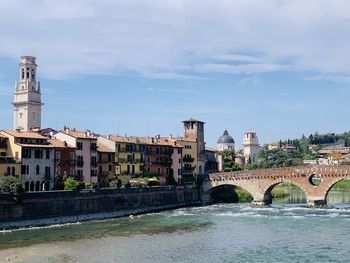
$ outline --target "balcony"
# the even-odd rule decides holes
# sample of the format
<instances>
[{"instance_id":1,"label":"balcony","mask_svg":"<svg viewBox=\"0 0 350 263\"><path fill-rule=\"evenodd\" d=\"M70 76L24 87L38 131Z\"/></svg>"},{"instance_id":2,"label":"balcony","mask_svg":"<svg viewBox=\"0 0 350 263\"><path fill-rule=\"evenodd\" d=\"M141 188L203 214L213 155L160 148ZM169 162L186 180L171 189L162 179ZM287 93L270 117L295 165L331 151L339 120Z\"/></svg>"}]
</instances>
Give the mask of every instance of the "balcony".
<instances>
[{"instance_id":1,"label":"balcony","mask_svg":"<svg viewBox=\"0 0 350 263\"><path fill-rule=\"evenodd\" d=\"M183 162L190 163L194 162L195 159L191 157L183 157Z\"/></svg>"},{"instance_id":2,"label":"balcony","mask_svg":"<svg viewBox=\"0 0 350 263\"><path fill-rule=\"evenodd\" d=\"M194 167L183 167L182 172L182 174L193 174L196 167L197 166L192 166Z\"/></svg>"},{"instance_id":3,"label":"balcony","mask_svg":"<svg viewBox=\"0 0 350 263\"><path fill-rule=\"evenodd\" d=\"M7 144L5 141L4 143L0 143L0 149L7 149Z\"/></svg>"},{"instance_id":4,"label":"balcony","mask_svg":"<svg viewBox=\"0 0 350 263\"><path fill-rule=\"evenodd\" d=\"M15 159L13 157L7 156L0 156L0 163L5 164L9 164L16 163Z\"/></svg>"}]
</instances>

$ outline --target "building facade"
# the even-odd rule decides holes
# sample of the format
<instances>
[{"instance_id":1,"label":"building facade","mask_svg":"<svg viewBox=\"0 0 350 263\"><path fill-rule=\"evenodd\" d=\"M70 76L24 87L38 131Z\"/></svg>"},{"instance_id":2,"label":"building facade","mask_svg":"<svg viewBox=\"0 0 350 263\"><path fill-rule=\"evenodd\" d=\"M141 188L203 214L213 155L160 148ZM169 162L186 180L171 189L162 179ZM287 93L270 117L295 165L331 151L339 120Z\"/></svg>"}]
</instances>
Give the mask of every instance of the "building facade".
<instances>
[{"instance_id":1,"label":"building facade","mask_svg":"<svg viewBox=\"0 0 350 263\"><path fill-rule=\"evenodd\" d=\"M8 150L9 148L8 138L5 136L0 134L0 176L9 176L9 175L13 176L20 177L20 168L21 166L19 161L16 161L14 157L10 154Z\"/></svg>"},{"instance_id":2,"label":"building facade","mask_svg":"<svg viewBox=\"0 0 350 263\"><path fill-rule=\"evenodd\" d=\"M109 186L110 181L114 181L117 179L115 167L116 163L115 162L115 151L114 149L109 147L105 144L98 140L97 144L98 148L97 150L98 154L98 181L101 187L102 186Z\"/></svg>"},{"instance_id":3,"label":"building facade","mask_svg":"<svg viewBox=\"0 0 350 263\"><path fill-rule=\"evenodd\" d=\"M54 187L55 178L54 173L54 150L48 141L48 138L43 136L38 133L34 132L8 131L1 131L0 134L7 137L8 139L9 154L15 158L15 160L21 163L21 173L20 178L22 182L23 186L26 191L43 191L52 190Z\"/></svg>"},{"instance_id":4,"label":"building facade","mask_svg":"<svg viewBox=\"0 0 350 263\"><path fill-rule=\"evenodd\" d=\"M172 164L172 145L164 140L161 139L159 135L155 137L143 139L145 145L144 158L144 173L147 173L151 176L156 176L159 180L161 184L173 183L171 178L172 176L172 172L171 168Z\"/></svg>"},{"instance_id":5,"label":"building facade","mask_svg":"<svg viewBox=\"0 0 350 263\"><path fill-rule=\"evenodd\" d=\"M51 144L54 149L54 160L55 164L54 165L55 169L54 174L55 172L55 189L64 189L64 181L69 177L75 178L76 174L76 148L70 145L66 141L62 141L57 139L49 139L49 143Z\"/></svg>"},{"instance_id":6,"label":"building facade","mask_svg":"<svg viewBox=\"0 0 350 263\"><path fill-rule=\"evenodd\" d=\"M36 128L40 128L41 124L41 106L42 108L40 82L37 82L36 74L37 70L36 58L31 56L22 56L21 61L19 65L19 82L16 82L15 88L13 105L14 109L14 130L28 131Z\"/></svg>"},{"instance_id":7,"label":"building facade","mask_svg":"<svg viewBox=\"0 0 350 263\"><path fill-rule=\"evenodd\" d=\"M73 129L66 128L66 129L55 134L55 138L65 142L76 149L76 179L81 182L88 183L97 183L98 180L97 175L97 138L89 131L80 131Z\"/></svg>"},{"instance_id":8,"label":"building facade","mask_svg":"<svg viewBox=\"0 0 350 263\"><path fill-rule=\"evenodd\" d=\"M205 151L204 130L204 122L191 118L183 121L184 127L184 139L187 140L192 140L196 142L196 147L195 147L197 151L195 155L196 157L196 175L204 175L205 173L205 167L206 163L205 156Z\"/></svg>"},{"instance_id":9,"label":"building facade","mask_svg":"<svg viewBox=\"0 0 350 263\"><path fill-rule=\"evenodd\" d=\"M258 156L260 148L257 135L256 136L256 132L252 131L250 131L246 133L243 139L244 155L245 159L245 163L258 164L259 161Z\"/></svg>"}]
</instances>

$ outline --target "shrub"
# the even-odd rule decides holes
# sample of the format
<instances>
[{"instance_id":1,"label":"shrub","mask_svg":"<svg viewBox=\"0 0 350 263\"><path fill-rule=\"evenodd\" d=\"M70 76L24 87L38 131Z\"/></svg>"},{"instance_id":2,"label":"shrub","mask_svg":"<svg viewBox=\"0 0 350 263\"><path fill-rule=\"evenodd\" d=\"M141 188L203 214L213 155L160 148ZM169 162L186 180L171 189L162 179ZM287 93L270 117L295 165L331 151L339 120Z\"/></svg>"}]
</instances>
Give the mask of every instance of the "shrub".
<instances>
[{"instance_id":1,"label":"shrub","mask_svg":"<svg viewBox=\"0 0 350 263\"><path fill-rule=\"evenodd\" d=\"M93 186L95 186L91 183L85 183L84 188L85 189L93 189Z\"/></svg>"},{"instance_id":2,"label":"shrub","mask_svg":"<svg viewBox=\"0 0 350 263\"><path fill-rule=\"evenodd\" d=\"M78 190L80 183L78 181L71 177L68 177L64 183L64 190L69 190L74 191Z\"/></svg>"},{"instance_id":3,"label":"shrub","mask_svg":"<svg viewBox=\"0 0 350 263\"><path fill-rule=\"evenodd\" d=\"M0 179L0 192L4 193L5 192L10 193L16 201L18 199L20 195L24 192L21 182L17 177L11 176L1 176Z\"/></svg>"}]
</instances>

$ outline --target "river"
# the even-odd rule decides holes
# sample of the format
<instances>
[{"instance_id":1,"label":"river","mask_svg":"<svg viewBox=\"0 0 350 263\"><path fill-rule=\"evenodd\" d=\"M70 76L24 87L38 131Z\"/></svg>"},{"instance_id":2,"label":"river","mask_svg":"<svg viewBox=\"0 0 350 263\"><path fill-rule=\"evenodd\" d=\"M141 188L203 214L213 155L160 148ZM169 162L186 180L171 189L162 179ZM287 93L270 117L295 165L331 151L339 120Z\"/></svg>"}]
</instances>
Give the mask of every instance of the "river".
<instances>
[{"instance_id":1,"label":"river","mask_svg":"<svg viewBox=\"0 0 350 263\"><path fill-rule=\"evenodd\" d=\"M138 262L198 262L202 263L217 262L350 262L350 196L349 191L338 193L334 190L329 197L333 202L331 207L325 208L306 208L304 204L275 203L265 207L255 207L248 204L220 204L203 207L186 208L145 215L101 221L71 224L56 226L8 231L0 231L0 262ZM346 205L343 200L349 201Z\"/></svg>"}]
</instances>

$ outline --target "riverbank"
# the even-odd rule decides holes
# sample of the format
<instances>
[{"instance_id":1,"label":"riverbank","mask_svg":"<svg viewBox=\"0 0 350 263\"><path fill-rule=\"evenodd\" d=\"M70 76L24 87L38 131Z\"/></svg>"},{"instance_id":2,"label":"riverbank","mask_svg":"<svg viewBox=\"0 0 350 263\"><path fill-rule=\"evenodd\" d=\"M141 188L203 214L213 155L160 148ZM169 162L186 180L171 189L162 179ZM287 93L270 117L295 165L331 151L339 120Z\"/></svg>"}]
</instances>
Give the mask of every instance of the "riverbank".
<instances>
[{"instance_id":1,"label":"riverbank","mask_svg":"<svg viewBox=\"0 0 350 263\"><path fill-rule=\"evenodd\" d=\"M194 186L167 186L169 187L146 188L116 189L107 189L75 191L59 191L28 193L24 194L19 202L14 201L9 194L0 194L0 229L4 229L39 226L56 224L71 223L83 221L105 219L160 211L188 206L198 205L200 201L198 189Z\"/></svg>"}]
</instances>

